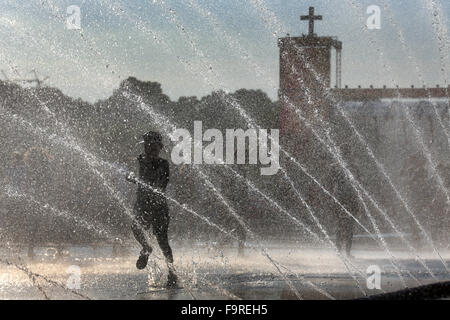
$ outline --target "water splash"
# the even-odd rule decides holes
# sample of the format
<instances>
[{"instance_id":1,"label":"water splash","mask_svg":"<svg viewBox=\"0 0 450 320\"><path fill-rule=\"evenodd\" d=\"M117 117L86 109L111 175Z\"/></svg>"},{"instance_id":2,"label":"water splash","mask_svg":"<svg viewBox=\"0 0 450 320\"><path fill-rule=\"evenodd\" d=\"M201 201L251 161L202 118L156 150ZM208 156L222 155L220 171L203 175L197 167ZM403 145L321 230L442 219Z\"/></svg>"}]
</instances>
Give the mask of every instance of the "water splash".
<instances>
[{"instance_id":1,"label":"water splash","mask_svg":"<svg viewBox=\"0 0 450 320\"><path fill-rule=\"evenodd\" d=\"M283 32L282 26L275 14L274 14L269 10L265 7L263 1L253 1L257 10L264 17L270 17L270 19L263 19L268 27L269 28L276 28L277 32L274 32L275 38L277 34L282 34ZM318 82L322 83L321 79L318 75L315 69L308 63L307 59L303 59L305 63L307 69L311 70L315 77ZM305 93L309 100L311 105L312 101L311 96L308 86L304 85ZM288 101L288 106L295 110L298 115L299 110L292 103ZM299 77L298 80L303 82L302 78L294 66L293 67L294 71L298 73ZM302 56L302 48L297 48L297 52ZM358 188L355 188L355 190L359 195L359 197L362 201ZM390 221L390 220L384 211L382 215ZM377 235L380 239L382 238L381 233L378 232ZM330 151L330 152L334 157L333 150L327 147ZM373 198L365 192L366 196L373 200ZM378 204L375 202L373 202L377 208L379 208ZM315 133L316 138L319 138L319 134ZM322 84L323 87L326 91L326 86ZM424 267L428 268L425 263L423 263ZM351 173L350 171L346 171L346 174ZM297 161L293 162L298 165ZM366 209L365 212L370 214ZM407 242L407 240L403 238L403 240ZM390 225L396 228L393 224ZM338 161L341 165L343 163ZM413 249L411 245L410 249ZM302 119L306 120L305 118Z\"/></svg>"},{"instance_id":2,"label":"water splash","mask_svg":"<svg viewBox=\"0 0 450 320\"><path fill-rule=\"evenodd\" d=\"M432 157L431 153L429 149L426 145L424 141L423 134L419 128L414 121L410 112L408 108L403 108L408 122L414 130L416 141L422 149L426 158L430 165L440 188L447 200L447 207L450 207L450 195L439 172L438 172L436 164ZM435 253L437 255L447 271L450 273L450 269L448 268L447 264L440 254L435 245L433 241L422 225L414 214L409 208L405 206L406 210L410 214L414 221L418 226ZM382 55L383 63L383 67L388 74L392 74L392 68L384 62L385 59ZM372 37L369 33L371 45L380 53L380 48ZM360 6L352 1L350 1L353 7L360 8ZM391 82L397 89L398 87L394 79L391 78ZM397 188L393 187L394 191L399 195ZM406 203L402 196L401 199L402 203ZM400 102L400 94L398 94L398 99ZM385 174L385 170L382 170L383 174ZM367 33L369 32L364 29Z\"/></svg>"},{"instance_id":3,"label":"water splash","mask_svg":"<svg viewBox=\"0 0 450 320\"><path fill-rule=\"evenodd\" d=\"M76 225L86 229L94 232L101 236L105 236L111 239L115 238L110 231L103 228L98 227L95 222L84 219L83 218L74 216L72 213L65 211L59 210L47 203L40 202L32 196L21 192L14 187L9 185L5 185L7 186L3 186L4 192L7 196L19 200L24 200L32 204L36 204L41 210L42 214L49 214L54 217L61 218L69 222L75 222Z\"/></svg>"},{"instance_id":4,"label":"water splash","mask_svg":"<svg viewBox=\"0 0 450 320\"><path fill-rule=\"evenodd\" d=\"M226 168L232 172L232 174L241 180L254 191L259 194L267 201L278 210L288 216L292 220L300 227L305 230L317 240L317 241L322 242L323 240L314 232L299 220L295 217L290 214L287 210L282 207L275 201L264 193L259 190L251 181L244 177L234 170L229 166L224 163L222 163ZM172 122L165 117L157 113L151 108L143 102L141 97L126 92L122 94L129 99L135 98L132 100L137 103L141 109L150 115L154 118L158 120L157 123L161 124L161 129L167 132L169 130L166 128L171 128L172 133L176 128ZM244 223L240 218L230 206L226 204L232 215L241 223ZM338 253L338 255L345 265L347 266L347 263L351 265L357 270L351 263L350 261ZM223 199L222 195L218 191L216 194L218 197ZM365 294L364 290L359 286L362 292ZM204 175L197 169L201 175L205 176ZM334 246L333 241L330 245ZM268 259L271 259L270 256L267 256ZM171 132L168 132L169 137ZM213 190L217 191L215 187ZM359 282L354 278L357 283ZM312 212L310 213L314 216ZM286 174L286 178L288 178Z\"/></svg>"}]
</instances>

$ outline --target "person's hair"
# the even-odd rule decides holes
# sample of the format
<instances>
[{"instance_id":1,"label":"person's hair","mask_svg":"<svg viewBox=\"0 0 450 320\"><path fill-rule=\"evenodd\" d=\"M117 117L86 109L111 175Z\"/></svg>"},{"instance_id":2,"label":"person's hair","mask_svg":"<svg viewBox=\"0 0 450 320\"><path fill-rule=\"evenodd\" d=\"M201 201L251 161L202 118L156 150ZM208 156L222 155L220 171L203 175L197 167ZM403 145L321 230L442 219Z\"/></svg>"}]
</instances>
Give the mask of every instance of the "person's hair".
<instances>
[{"instance_id":1,"label":"person's hair","mask_svg":"<svg viewBox=\"0 0 450 320\"><path fill-rule=\"evenodd\" d=\"M157 132L151 131L150 131L143 136L144 140L144 142L146 145L153 144L157 144L163 147L162 138L161 134Z\"/></svg>"}]
</instances>

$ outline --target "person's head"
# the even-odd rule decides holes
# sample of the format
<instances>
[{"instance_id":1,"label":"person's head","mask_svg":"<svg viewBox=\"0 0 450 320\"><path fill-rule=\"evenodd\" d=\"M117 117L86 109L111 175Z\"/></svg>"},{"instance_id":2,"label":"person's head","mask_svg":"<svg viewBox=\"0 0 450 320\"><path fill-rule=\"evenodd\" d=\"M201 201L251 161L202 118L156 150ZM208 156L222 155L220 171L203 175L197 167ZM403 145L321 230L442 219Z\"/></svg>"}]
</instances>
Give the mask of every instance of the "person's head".
<instances>
[{"instance_id":1,"label":"person's head","mask_svg":"<svg viewBox=\"0 0 450 320\"><path fill-rule=\"evenodd\" d=\"M158 132L154 132L150 131L143 136L144 140L144 151L147 156L155 158L158 157L161 150L163 148L162 137Z\"/></svg>"}]
</instances>

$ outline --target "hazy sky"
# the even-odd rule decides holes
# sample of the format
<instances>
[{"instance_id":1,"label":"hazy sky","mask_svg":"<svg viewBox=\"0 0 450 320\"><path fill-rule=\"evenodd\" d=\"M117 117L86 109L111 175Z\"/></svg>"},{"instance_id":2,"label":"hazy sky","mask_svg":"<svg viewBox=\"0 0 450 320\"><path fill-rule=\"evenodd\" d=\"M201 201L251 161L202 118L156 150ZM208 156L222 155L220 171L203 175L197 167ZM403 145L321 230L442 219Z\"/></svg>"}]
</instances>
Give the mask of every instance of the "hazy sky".
<instances>
[{"instance_id":1,"label":"hazy sky","mask_svg":"<svg viewBox=\"0 0 450 320\"><path fill-rule=\"evenodd\" d=\"M51 76L47 84L57 87L71 96L93 101L109 96L122 80L129 76L161 82L164 90L173 100L184 95L204 95L213 90L222 89L232 91L241 88L262 89L275 99L278 91L278 55L277 38L286 34L297 35L307 32L308 24L300 21L299 16L307 13L310 5L316 6L316 14L323 14L324 20L316 24L316 34L324 36L337 36L343 43L343 84L368 86L398 83L402 86L421 85L419 72L430 86L450 82L450 49L449 30L450 0L368 0L309 0L126 0L120 1L84 0L0 0L0 66L10 78L19 78L12 68L16 68L22 78L33 77L28 71L35 69L43 76ZM366 27L367 9L371 4L381 7L381 30L370 30ZM66 29L67 8L72 4L81 8L81 30ZM400 40L399 32L406 40L403 46Z\"/></svg>"}]
</instances>

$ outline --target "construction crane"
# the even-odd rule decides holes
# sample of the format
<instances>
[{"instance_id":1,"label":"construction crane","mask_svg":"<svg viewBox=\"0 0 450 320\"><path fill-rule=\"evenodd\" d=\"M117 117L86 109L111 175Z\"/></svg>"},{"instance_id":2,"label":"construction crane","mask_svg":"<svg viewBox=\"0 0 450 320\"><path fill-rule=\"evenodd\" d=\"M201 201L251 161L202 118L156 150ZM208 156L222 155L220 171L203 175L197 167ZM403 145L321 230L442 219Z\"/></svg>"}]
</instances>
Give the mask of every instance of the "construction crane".
<instances>
[{"instance_id":1,"label":"construction crane","mask_svg":"<svg viewBox=\"0 0 450 320\"><path fill-rule=\"evenodd\" d=\"M33 73L34 77L35 78L27 79L9 79L7 75L4 70L1 70L1 72L6 81L8 81L16 83L34 83L36 84L36 88L38 88L42 87L43 83L49 79L49 76L43 77L45 78L40 79L35 69L31 70L30 73Z\"/></svg>"},{"instance_id":2,"label":"construction crane","mask_svg":"<svg viewBox=\"0 0 450 320\"><path fill-rule=\"evenodd\" d=\"M18 81L28 83L35 83L37 88L40 88L45 81L49 79L49 76L47 76L41 79L39 79L39 77L35 69L34 69L29 73L33 73L34 75L34 79L19 79L15 81Z\"/></svg>"}]
</instances>

